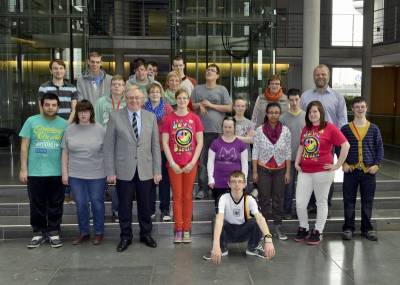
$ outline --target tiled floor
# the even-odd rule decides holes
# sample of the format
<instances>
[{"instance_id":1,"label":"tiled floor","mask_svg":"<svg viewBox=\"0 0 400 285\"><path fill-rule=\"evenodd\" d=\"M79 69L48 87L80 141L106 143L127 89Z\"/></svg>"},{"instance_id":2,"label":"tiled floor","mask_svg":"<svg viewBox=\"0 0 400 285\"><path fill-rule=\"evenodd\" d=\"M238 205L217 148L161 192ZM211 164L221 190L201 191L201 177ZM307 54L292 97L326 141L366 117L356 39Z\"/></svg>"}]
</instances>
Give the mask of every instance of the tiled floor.
<instances>
[{"instance_id":1,"label":"tiled floor","mask_svg":"<svg viewBox=\"0 0 400 285\"><path fill-rule=\"evenodd\" d=\"M326 284L380 284L398 284L398 272L400 268L400 232L380 232L378 242L371 242L357 237L354 241L344 242L339 235L327 235L320 246L309 246L291 241L276 241L277 256L271 261L245 256L245 244L234 244L229 247L229 256L223 259L221 266L215 266L200 257L210 249L212 239L208 236L197 235L191 245L173 245L170 237L158 238L158 248L152 250L135 241L127 251L118 254L115 250L117 240L113 239L106 240L101 246L95 247L89 243L73 247L70 240L65 240L63 248L53 249L47 244L33 250L26 249L26 240L22 239L0 242L0 284L55 284L59 285L66 284L188 284L293 284L299 285Z\"/></svg>"}]
</instances>

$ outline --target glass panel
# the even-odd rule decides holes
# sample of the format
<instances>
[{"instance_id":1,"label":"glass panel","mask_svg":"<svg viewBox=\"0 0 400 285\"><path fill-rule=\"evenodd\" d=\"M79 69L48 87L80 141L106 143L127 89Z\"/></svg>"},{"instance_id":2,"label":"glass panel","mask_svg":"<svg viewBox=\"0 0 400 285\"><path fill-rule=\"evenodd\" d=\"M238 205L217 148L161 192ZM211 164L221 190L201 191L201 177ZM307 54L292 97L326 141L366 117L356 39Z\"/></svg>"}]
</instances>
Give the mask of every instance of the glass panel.
<instances>
[{"instance_id":1,"label":"glass panel","mask_svg":"<svg viewBox=\"0 0 400 285\"><path fill-rule=\"evenodd\" d=\"M23 0L21 1L20 2L20 12L26 13L39 14L48 14L50 11L50 0L34 0L36 1L28 0Z\"/></svg>"}]
</instances>

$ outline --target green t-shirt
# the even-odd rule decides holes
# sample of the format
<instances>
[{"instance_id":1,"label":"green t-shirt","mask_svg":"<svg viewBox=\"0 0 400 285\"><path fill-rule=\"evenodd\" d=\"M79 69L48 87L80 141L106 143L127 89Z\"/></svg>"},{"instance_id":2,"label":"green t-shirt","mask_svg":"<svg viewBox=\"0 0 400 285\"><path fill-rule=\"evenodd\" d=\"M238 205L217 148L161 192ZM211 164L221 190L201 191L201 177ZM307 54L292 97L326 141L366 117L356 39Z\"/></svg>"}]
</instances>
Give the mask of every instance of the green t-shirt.
<instances>
[{"instance_id":1,"label":"green t-shirt","mask_svg":"<svg viewBox=\"0 0 400 285\"><path fill-rule=\"evenodd\" d=\"M68 125L68 122L62 118L58 116L53 120L48 120L39 114L28 118L24 124L19 134L20 137L26 138L30 139L28 158L28 176L61 176L61 144L63 135L65 130Z\"/></svg>"}]
</instances>

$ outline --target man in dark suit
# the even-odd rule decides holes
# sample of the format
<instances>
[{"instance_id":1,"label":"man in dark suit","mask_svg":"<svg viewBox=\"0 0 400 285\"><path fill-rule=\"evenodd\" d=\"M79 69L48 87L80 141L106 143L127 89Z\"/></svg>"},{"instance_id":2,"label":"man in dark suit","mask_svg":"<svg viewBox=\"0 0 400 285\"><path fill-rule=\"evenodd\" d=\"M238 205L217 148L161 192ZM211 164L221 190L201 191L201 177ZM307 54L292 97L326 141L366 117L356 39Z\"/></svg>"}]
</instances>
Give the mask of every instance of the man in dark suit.
<instances>
[{"instance_id":1,"label":"man in dark suit","mask_svg":"<svg viewBox=\"0 0 400 285\"><path fill-rule=\"evenodd\" d=\"M141 109L144 102L144 95L136 85L130 85L126 91L125 96L127 106L118 112L112 112L108 123L104 145L106 172L108 177L109 183L116 183L117 194L119 199L119 220L121 232L120 235L120 241L117 247L118 253L126 250L131 243L132 239L132 203L135 191L137 203L138 215L140 230L140 241L151 247L157 247L155 240L151 236L152 225L151 216L151 193L154 183L158 184L161 179L161 157L159 141L159 135L156 118L154 114L145 110Z\"/></svg>"}]
</instances>

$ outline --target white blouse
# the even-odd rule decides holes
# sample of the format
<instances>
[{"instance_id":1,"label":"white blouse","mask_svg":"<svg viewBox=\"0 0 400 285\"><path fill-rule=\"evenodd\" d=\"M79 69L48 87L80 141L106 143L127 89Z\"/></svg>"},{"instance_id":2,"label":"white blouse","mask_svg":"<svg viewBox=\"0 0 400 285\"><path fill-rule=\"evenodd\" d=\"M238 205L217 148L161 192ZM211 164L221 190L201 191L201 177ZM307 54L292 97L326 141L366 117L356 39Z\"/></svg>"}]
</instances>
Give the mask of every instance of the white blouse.
<instances>
[{"instance_id":1,"label":"white blouse","mask_svg":"<svg viewBox=\"0 0 400 285\"><path fill-rule=\"evenodd\" d=\"M291 160L291 135L289 129L285 126L282 127L282 131L280 136L278 140L275 145L271 143L269 139L265 135L262 129L262 125L256 129L256 134L254 138L252 160L258 160L259 163L265 165L273 156L278 166L282 164L287 160Z\"/></svg>"}]
</instances>

